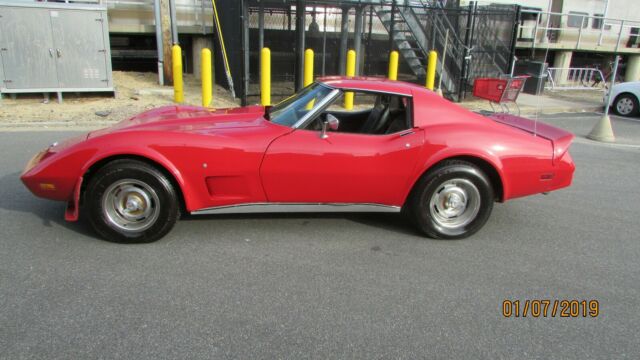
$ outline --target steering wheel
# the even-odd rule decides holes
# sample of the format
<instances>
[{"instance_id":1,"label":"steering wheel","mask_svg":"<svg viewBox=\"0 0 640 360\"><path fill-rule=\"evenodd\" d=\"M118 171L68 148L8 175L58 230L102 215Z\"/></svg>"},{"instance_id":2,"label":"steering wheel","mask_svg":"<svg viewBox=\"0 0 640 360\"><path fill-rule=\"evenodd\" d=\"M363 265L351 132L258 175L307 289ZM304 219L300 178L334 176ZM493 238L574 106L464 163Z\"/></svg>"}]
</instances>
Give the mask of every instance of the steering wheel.
<instances>
[{"instance_id":1,"label":"steering wheel","mask_svg":"<svg viewBox=\"0 0 640 360\"><path fill-rule=\"evenodd\" d=\"M326 113L323 113L318 116L306 127L308 130L319 131L322 129L323 122L325 121L326 117Z\"/></svg>"}]
</instances>

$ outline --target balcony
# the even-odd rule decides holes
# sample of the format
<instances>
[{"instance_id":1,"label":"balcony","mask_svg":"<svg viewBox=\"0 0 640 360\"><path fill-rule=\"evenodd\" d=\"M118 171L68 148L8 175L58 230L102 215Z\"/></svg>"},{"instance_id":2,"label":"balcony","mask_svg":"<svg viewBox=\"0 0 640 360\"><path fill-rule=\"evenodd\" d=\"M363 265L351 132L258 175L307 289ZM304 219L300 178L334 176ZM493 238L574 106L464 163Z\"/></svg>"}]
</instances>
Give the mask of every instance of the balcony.
<instances>
[{"instance_id":1,"label":"balcony","mask_svg":"<svg viewBox=\"0 0 640 360\"><path fill-rule=\"evenodd\" d=\"M518 28L518 37L516 47L523 49L543 49L573 51L583 51L613 53L627 53L631 54L640 53L640 22L589 15L577 12L563 13L551 13L532 10L521 10L522 19Z\"/></svg>"},{"instance_id":2,"label":"balcony","mask_svg":"<svg viewBox=\"0 0 640 360\"><path fill-rule=\"evenodd\" d=\"M154 6L155 0L67 0L65 1L56 1L56 3L62 2L80 4L97 4L106 6L108 10L109 28L109 33L128 33L133 34L148 33L155 34ZM178 31L182 34L210 34L213 30L213 13L211 0L176 0L176 10ZM34 2L28 0L24 2Z\"/></svg>"}]
</instances>

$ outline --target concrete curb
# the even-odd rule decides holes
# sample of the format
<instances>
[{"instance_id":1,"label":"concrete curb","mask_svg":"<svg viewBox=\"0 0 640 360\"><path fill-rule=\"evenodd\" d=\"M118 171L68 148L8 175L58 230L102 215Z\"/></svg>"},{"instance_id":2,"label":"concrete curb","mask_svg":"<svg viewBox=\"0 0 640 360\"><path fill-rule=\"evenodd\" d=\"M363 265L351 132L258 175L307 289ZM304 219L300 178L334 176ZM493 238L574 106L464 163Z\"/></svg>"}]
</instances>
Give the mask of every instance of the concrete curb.
<instances>
[{"instance_id":1,"label":"concrete curb","mask_svg":"<svg viewBox=\"0 0 640 360\"><path fill-rule=\"evenodd\" d=\"M589 107L575 108L557 107L553 107L537 109L533 108L522 109L522 114L532 115L535 114L543 114L566 113L588 113L601 112L604 108L601 106L593 106Z\"/></svg>"},{"instance_id":2,"label":"concrete curb","mask_svg":"<svg viewBox=\"0 0 640 360\"><path fill-rule=\"evenodd\" d=\"M529 116L532 115L555 114L560 113L586 113L603 112L603 106L601 105L599 106L593 106L576 108L562 107L543 107L539 108L523 107L520 108L521 112L520 114ZM467 106L464 104L460 104L461 106L466 108L472 111L490 110L491 109L477 107ZM516 109L513 107L510 109L515 113Z\"/></svg>"}]
</instances>

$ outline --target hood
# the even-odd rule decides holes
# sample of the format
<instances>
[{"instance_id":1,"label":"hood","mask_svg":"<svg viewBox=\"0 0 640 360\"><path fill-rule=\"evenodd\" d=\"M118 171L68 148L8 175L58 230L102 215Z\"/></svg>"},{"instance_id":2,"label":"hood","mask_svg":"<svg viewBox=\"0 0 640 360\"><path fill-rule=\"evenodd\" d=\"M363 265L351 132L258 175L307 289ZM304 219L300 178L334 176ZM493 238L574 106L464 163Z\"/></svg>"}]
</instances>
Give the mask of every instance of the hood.
<instances>
[{"instance_id":1,"label":"hood","mask_svg":"<svg viewBox=\"0 0 640 360\"><path fill-rule=\"evenodd\" d=\"M263 116L264 112L264 106L253 106L215 110L202 107L188 106L164 106L141 113L129 119L124 120L108 128L92 132L88 137L92 137L118 131L138 130L159 131L197 132L206 133L224 129L246 128L263 126L266 121Z\"/></svg>"},{"instance_id":2,"label":"hood","mask_svg":"<svg viewBox=\"0 0 640 360\"><path fill-rule=\"evenodd\" d=\"M615 89L618 88L639 87L640 87L640 81L635 81L633 82L624 82L615 84L613 88Z\"/></svg>"}]
</instances>

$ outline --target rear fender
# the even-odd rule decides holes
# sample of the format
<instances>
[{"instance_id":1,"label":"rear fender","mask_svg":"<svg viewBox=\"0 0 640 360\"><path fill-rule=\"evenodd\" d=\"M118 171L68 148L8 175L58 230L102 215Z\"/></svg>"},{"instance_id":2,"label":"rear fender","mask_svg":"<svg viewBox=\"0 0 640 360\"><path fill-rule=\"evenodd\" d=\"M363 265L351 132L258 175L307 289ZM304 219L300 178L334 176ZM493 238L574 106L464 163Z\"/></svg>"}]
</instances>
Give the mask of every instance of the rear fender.
<instances>
[{"instance_id":1,"label":"rear fender","mask_svg":"<svg viewBox=\"0 0 640 360\"><path fill-rule=\"evenodd\" d=\"M482 161L488 164L494 168L502 185L502 194L496 194L502 202L509 193L509 184L505 180L502 163L499 158L488 153L482 153L475 151L472 149L460 149L444 148L422 161L421 165L417 167L417 171L413 174L408 188L405 194L405 199L407 199L416 183L420 180L420 178L430 170L437 164L447 159L462 158L474 158Z\"/></svg>"}]
</instances>

